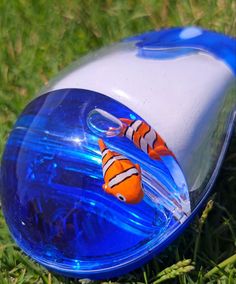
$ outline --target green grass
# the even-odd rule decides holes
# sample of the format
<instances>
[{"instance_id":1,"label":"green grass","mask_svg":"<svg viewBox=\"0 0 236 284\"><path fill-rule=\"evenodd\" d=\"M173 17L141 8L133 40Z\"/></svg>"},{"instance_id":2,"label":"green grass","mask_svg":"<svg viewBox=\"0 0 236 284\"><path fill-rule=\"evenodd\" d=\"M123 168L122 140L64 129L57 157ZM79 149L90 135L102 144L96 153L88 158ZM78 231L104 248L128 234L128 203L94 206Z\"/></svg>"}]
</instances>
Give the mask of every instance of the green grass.
<instances>
[{"instance_id":1,"label":"green grass","mask_svg":"<svg viewBox=\"0 0 236 284\"><path fill-rule=\"evenodd\" d=\"M74 60L91 51L130 35L165 26L197 25L236 36L236 1L226 0L192 0L180 1L174 0L152 1L111 0L101 1L84 0L80 1L52 1L0 0L0 139L0 156L9 132L16 118L35 93L63 68ZM203 218L197 218L184 234L162 253L142 268L109 283L159 283L170 278L169 283L227 283L236 283L236 205L236 171L235 167L236 149L235 138L231 146L211 197L214 203L210 203L210 209L204 213ZM51 274L40 266L29 259L15 246L10 237L2 215L0 215L0 284L11 283L82 283L78 280L68 279Z\"/></svg>"}]
</instances>

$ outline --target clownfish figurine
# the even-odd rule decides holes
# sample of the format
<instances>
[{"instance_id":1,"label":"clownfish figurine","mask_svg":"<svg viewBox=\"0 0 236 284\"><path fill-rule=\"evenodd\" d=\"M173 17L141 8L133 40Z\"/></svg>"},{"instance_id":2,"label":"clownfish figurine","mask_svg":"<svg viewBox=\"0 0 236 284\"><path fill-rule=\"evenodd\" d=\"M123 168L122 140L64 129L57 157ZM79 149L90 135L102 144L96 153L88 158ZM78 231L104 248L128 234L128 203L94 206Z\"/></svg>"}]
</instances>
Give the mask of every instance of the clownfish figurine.
<instances>
[{"instance_id":1,"label":"clownfish figurine","mask_svg":"<svg viewBox=\"0 0 236 284\"><path fill-rule=\"evenodd\" d=\"M120 120L123 124L122 129L120 135L126 137L134 143L136 147L137 147L149 155L150 158L156 160L161 160L161 156L167 156L167 155L171 156L176 159L173 153L172 152L158 133L146 123L144 121L138 120L133 120L124 118L120 118Z\"/></svg>"},{"instance_id":2,"label":"clownfish figurine","mask_svg":"<svg viewBox=\"0 0 236 284\"><path fill-rule=\"evenodd\" d=\"M141 176L141 170L139 164L133 164L129 159L122 155L116 152L109 150L102 139L99 139L98 142L102 156L102 161L103 175L105 183L103 186L104 191L114 196L121 201L127 203L134 204L139 203L142 199L144 195Z\"/></svg>"}]
</instances>

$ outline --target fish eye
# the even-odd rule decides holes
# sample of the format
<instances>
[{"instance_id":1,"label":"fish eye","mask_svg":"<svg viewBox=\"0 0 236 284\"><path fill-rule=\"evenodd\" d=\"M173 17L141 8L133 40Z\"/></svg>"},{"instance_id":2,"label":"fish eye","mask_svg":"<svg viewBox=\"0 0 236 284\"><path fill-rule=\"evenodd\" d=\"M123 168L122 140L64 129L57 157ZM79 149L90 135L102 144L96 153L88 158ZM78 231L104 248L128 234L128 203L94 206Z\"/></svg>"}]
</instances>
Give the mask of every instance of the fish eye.
<instances>
[{"instance_id":1,"label":"fish eye","mask_svg":"<svg viewBox=\"0 0 236 284\"><path fill-rule=\"evenodd\" d=\"M121 194L120 193L116 194L117 197L120 201L125 202L126 200L126 198Z\"/></svg>"}]
</instances>

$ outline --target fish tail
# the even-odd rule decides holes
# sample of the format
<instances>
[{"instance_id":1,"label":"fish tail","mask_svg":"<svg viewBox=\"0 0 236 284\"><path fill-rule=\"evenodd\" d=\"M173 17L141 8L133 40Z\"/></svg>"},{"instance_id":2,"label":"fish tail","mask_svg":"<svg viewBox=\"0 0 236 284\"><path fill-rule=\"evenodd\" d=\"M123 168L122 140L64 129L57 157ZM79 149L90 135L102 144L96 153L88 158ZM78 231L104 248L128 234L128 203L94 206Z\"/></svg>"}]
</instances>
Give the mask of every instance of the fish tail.
<instances>
[{"instance_id":1,"label":"fish tail","mask_svg":"<svg viewBox=\"0 0 236 284\"><path fill-rule=\"evenodd\" d=\"M102 152L107 148L103 140L101 139L99 139L98 142L100 149L101 153Z\"/></svg>"},{"instance_id":2,"label":"fish tail","mask_svg":"<svg viewBox=\"0 0 236 284\"><path fill-rule=\"evenodd\" d=\"M171 157L176 158L172 151L166 146L162 145L160 146L159 146L154 149L154 151L160 155L161 156L173 156Z\"/></svg>"},{"instance_id":3,"label":"fish tail","mask_svg":"<svg viewBox=\"0 0 236 284\"><path fill-rule=\"evenodd\" d=\"M160 161L161 159L161 158L158 152L152 149L151 149L148 154L151 159Z\"/></svg>"}]
</instances>

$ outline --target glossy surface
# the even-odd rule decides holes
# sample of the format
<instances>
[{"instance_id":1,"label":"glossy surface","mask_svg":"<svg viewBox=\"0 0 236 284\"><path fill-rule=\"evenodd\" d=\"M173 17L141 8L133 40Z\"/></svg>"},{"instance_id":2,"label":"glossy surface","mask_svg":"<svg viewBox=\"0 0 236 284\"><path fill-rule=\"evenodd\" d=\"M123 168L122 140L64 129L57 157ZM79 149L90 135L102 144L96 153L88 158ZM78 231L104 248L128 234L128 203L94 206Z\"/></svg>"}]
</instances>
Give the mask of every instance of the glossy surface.
<instances>
[{"instance_id":1,"label":"glossy surface","mask_svg":"<svg viewBox=\"0 0 236 284\"><path fill-rule=\"evenodd\" d=\"M180 28L169 28L158 31L153 31L145 33L144 34L128 38L124 41L135 41L138 49L138 56L155 59L163 59L174 58L188 54L195 53L200 51L208 53L225 62L232 70L236 75L236 43L235 39L228 36L211 31L201 29L200 27L196 27L192 27Z\"/></svg>"},{"instance_id":2,"label":"glossy surface","mask_svg":"<svg viewBox=\"0 0 236 284\"><path fill-rule=\"evenodd\" d=\"M104 182L102 174L102 160L98 144L98 137L97 132L93 133L94 124L103 129L113 126L110 121L104 121L98 117L89 128L87 122L93 115L95 107L104 109L117 117L121 117L141 119L136 113L110 98L94 92L85 90L67 89L49 93L38 98L28 105L19 118L9 138L3 158L2 167L2 179L3 183L2 194L3 211L10 229L17 243L32 257L50 268L69 273L81 275L82 271L101 270L132 261L158 246L167 238L168 234L181 224L190 213L190 205L187 186L183 175L176 161L170 156L163 157L163 161L151 160L146 154L136 147L127 138L118 136L103 138L108 147L128 157L132 162L140 165L142 170L142 180L145 194L143 200L137 204L129 204L120 202L117 198L104 192L101 186Z\"/></svg>"},{"instance_id":3,"label":"glossy surface","mask_svg":"<svg viewBox=\"0 0 236 284\"><path fill-rule=\"evenodd\" d=\"M176 237L190 221L202 205L214 183L227 148L234 124L236 100L234 55L235 39L195 27L166 29L147 33L127 39L122 42L100 51L71 66L49 84L43 94L28 105L18 120L10 136L3 156L1 197L5 216L13 237L24 251L42 264L63 274L88 278L101 278L112 277L129 271L141 265L165 247ZM102 138L108 147L141 166L145 194L143 201L135 205L123 203L102 190L103 183L101 155L98 145L98 138ZM163 156L161 161L154 161L127 139L119 135L121 125L116 119L121 117L146 121L162 136L176 156L178 163L170 156ZM111 114L105 117L94 109L99 109Z\"/></svg>"}]
</instances>

